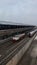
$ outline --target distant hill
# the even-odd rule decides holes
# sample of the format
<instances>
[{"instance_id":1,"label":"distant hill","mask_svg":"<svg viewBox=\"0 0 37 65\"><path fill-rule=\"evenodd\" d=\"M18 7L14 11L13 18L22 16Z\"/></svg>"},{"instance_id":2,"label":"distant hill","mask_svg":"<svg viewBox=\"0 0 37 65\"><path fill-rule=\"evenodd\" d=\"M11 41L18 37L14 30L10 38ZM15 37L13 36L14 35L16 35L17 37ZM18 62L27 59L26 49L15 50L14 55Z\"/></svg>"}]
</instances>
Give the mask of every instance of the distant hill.
<instances>
[{"instance_id":1,"label":"distant hill","mask_svg":"<svg viewBox=\"0 0 37 65\"><path fill-rule=\"evenodd\" d=\"M30 25L22 23L17 23L9 21L0 21L0 24L12 25L20 25L31 26L36 26L34 25Z\"/></svg>"},{"instance_id":2,"label":"distant hill","mask_svg":"<svg viewBox=\"0 0 37 65\"><path fill-rule=\"evenodd\" d=\"M5 24L16 25L23 25L25 24L19 23L17 23L9 21L0 21L0 24Z\"/></svg>"}]
</instances>

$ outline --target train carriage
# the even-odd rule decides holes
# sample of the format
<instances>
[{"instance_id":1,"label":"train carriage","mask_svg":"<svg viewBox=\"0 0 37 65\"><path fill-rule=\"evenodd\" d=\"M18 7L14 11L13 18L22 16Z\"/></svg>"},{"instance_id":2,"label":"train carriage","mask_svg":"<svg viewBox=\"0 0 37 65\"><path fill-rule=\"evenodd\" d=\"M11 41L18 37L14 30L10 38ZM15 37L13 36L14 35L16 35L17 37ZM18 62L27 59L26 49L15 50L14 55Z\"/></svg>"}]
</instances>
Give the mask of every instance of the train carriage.
<instances>
[{"instance_id":1,"label":"train carriage","mask_svg":"<svg viewBox=\"0 0 37 65\"><path fill-rule=\"evenodd\" d=\"M32 37L37 31L37 29L34 30L27 33L27 36Z\"/></svg>"},{"instance_id":2,"label":"train carriage","mask_svg":"<svg viewBox=\"0 0 37 65\"><path fill-rule=\"evenodd\" d=\"M25 37L25 33L21 33L23 34L14 35L16 36L12 37L13 42L19 41L19 40L24 38Z\"/></svg>"}]
</instances>

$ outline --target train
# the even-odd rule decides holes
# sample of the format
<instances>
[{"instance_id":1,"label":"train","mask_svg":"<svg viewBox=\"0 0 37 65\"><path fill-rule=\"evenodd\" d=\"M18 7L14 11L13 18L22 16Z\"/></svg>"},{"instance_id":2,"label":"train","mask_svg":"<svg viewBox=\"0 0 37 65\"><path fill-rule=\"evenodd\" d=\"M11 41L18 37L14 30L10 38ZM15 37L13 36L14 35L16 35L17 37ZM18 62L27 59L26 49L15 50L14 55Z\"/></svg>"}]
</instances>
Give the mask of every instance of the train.
<instances>
[{"instance_id":1,"label":"train","mask_svg":"<svg viewBox=\"0 0 37 65\"><path fill-rule=\"evenodd\" d=\"M37 29L36 29L34 30L33 30L27 33L27 36L32 37L37 31Z\"/></svg>"},{"instance_id":2,"label":"train","mask_svg":"<svg viewBox=\"0 0 37 65\"><path fill-rule=\"evenodd\" d=\"M25 36L30 37L32 37L37 31L37 29L33 30L27 33L27 35L24 33L13 36L12 39L14 42L24 38Z\"/></svg>"},{"instance_id":3,"label":"train","mask_svg":"<svg viewBox=\"0 0 37 65\"><path fill-rule=\"evenodd\" d=\"M12 41L14 42L22 39L25 37L25 33L21 33L21 34L16 35L12 37Z\"/></svg>"}]
</instances>

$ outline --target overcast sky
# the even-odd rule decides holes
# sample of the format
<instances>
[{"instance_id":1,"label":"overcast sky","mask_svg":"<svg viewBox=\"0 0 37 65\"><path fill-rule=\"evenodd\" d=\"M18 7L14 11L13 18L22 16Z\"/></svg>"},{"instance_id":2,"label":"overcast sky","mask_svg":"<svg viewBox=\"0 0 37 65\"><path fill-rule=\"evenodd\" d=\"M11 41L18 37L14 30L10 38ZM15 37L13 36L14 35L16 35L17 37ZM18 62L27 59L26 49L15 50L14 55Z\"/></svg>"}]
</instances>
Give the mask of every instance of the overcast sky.
<instances>
[{"instance_id":1,"label":"overcast sky","mask_svg":"<svg viewBox=\"0 0 37 65\"><path fill-rule=\"evenodd\" d=\"M33 24L36 25L37 25L37 0L0 0L0 21L8 21L19 23L30 24L32 24L33 26ZM3 23L5 22L2 22ZM11 22L11 24L12 24L12 23ZM0 22L0 23L1 23L1 22Z\"/></svg>"}]
</instances>

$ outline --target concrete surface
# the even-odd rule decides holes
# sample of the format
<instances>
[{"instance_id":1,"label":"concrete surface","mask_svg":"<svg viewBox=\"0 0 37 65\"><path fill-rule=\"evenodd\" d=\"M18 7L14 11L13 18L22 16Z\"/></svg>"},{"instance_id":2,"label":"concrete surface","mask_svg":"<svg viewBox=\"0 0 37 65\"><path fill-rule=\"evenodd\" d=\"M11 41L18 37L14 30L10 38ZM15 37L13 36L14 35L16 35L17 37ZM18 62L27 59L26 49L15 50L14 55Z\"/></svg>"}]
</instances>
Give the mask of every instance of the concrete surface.
<instances>
[{"instance_id":1,"label":"concrete surface","mask_svg":"<svg viewBox=\"0 0 37 65\"><path fill-rule=\"evenodd\" d=\"M31 55L33 58L36 57L37 57L37 44L32 50Z\"/></svg>"},{"instance_id":2,"label":"concrete surface","mask_svg":"<svg viewBox=\"0 0 37 65\"><path fill-rule=\"evenodd\" d=\"M37 40L37 36L36 36L34 40Z\"/></svg>"},{"instance_id":3,"label":"concrete surface","mask_svg":"<svg viewBox=\"0 0 37 65\"><path fill-rule=\"evenodd\" d=\"M37 65L37 40L34 39L30 48L29 48L28 52L26 54L24 54L23 58L20 61L17 65ZM30 49L32 50L30 51ZM36 37L35 37L36 38ZM32 48L32 49L31 49Z\"/></svg>"}]
</instances>

